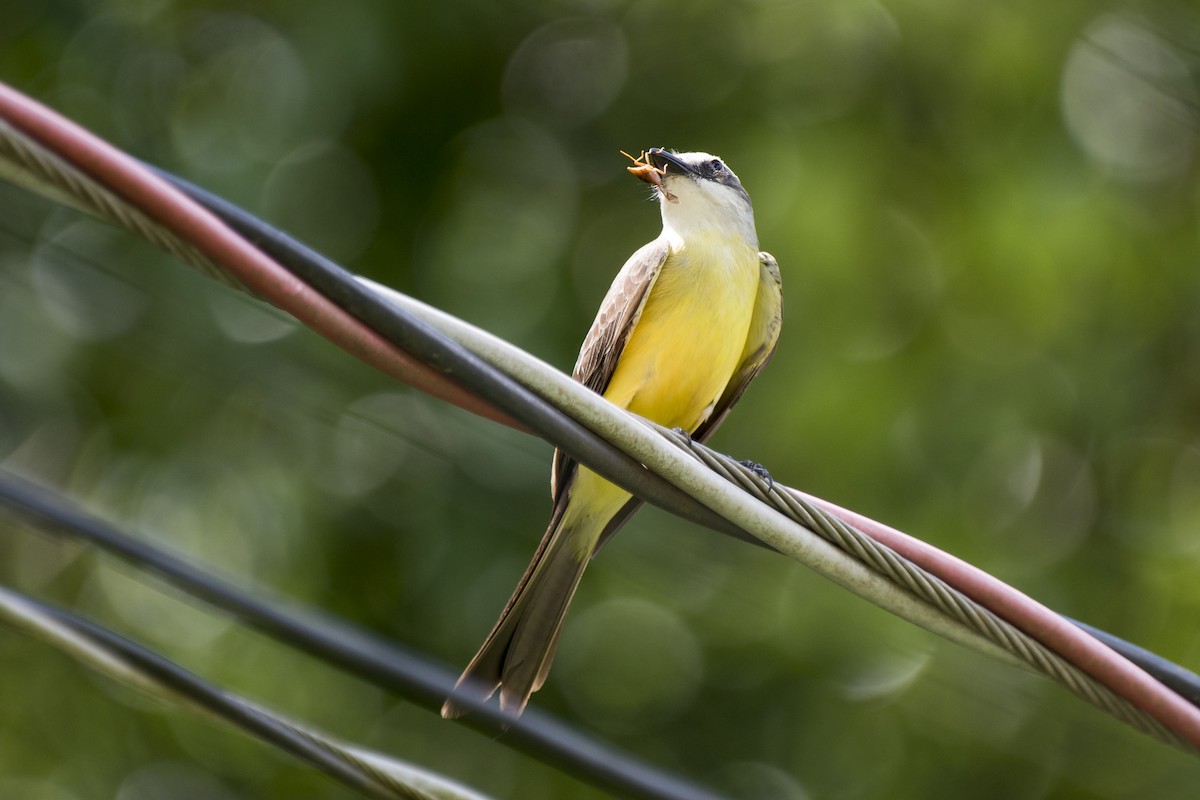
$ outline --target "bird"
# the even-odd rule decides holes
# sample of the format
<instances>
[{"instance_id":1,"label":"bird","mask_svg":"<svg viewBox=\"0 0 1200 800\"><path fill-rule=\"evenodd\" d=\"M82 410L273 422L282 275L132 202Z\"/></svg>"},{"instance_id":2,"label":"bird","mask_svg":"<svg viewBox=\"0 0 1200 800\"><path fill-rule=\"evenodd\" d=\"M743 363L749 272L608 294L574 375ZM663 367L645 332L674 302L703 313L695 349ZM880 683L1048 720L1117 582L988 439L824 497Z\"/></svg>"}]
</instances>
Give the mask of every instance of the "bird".
<instances>
[{"instance_id":1,"label":"bird","mask_svg":"<svg viewBox=\"0 0 1200 800\"><path fill-rule=\"evenodd\" d=\"M662 232L628 258L606 294L579 353L572 377L619 407L667 427L682 429L701 442L711 435L776 350L782 321L782 281L777 261L768 253L760 252L751 200L737 176L722 159L713 154L652 148L634 159L629 171L650 185L661 210ZM467 710L455 698L465 693L486 701L499 689L501 710L518 717L547 678L570 602L590 559L639 506L641 501L556 449L551 474L552 513L546 533L499 618L442 709L442 717L458 717Z\"/></svg>"}]
</instances>

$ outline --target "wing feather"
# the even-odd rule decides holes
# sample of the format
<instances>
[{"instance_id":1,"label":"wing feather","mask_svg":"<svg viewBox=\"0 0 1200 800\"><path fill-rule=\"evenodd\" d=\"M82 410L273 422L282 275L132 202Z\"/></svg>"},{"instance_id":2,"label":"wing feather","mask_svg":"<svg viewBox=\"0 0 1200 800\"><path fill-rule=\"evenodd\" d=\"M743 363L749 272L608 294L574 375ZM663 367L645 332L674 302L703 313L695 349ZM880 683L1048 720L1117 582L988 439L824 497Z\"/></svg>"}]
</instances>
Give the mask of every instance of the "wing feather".
<instances>
[{"instance_id":1,"label":"wing feather","mask_svg":"<svg viewBox=\"0 0 1200 800\"><path fill-rule=\"evenodd\" d=\"M638 249L626 262L612 284L582 345L573 373L574 379L600 395L607 389L626 344L640 317L646 301L668 255L670 248L664 239L656 239ZM551 478L551 491L557 505L575 467L575 461L556 449Z\"/></svg>"}]
</instances>

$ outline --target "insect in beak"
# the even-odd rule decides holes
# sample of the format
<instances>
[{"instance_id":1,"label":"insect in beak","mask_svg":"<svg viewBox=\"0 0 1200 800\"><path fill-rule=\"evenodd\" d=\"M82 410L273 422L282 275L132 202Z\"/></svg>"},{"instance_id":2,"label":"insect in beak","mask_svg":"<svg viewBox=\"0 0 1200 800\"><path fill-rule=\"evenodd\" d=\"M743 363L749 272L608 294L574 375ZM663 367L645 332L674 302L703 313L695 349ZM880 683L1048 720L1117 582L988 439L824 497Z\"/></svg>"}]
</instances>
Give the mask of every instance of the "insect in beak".
<instances>
[{"instance_id":1,"label":"insect in beak","mask_svg":"<svg viewBox=\"0 0 1200 800\"><path fill-rule=\"evenodd\" d=\"M624 151L619 152L634 162L633 166L627 167L628 171L641 180L654 186L662 195L666 199L671 202L678 202L677 198L665 189L662 178L667 172L667 166L660 168L656 167L646 159L646 151L643 150L637 158Z\"/></svg>"}]
</instances>

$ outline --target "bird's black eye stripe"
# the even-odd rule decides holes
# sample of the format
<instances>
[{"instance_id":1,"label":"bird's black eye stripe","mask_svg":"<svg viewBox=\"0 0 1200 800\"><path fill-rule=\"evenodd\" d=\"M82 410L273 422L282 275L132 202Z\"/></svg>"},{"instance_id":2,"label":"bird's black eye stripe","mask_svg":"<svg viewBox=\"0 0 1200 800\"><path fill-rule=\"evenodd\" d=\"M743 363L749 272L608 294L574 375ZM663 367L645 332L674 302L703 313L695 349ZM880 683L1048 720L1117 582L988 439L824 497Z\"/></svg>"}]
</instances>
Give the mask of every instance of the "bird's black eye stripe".
<instances>
[{"instance_id":1,"label":"bird's black eye stripe","mask_svg":"<svg viewBox=\"0 0 1200 800\"><path fill-rule=\"evenodd\" d=\"M709 168L711 172L716 173L721 173L724 169L724 165L720 159L713 159L709 164Z\"/></svg>"}]
</instances>

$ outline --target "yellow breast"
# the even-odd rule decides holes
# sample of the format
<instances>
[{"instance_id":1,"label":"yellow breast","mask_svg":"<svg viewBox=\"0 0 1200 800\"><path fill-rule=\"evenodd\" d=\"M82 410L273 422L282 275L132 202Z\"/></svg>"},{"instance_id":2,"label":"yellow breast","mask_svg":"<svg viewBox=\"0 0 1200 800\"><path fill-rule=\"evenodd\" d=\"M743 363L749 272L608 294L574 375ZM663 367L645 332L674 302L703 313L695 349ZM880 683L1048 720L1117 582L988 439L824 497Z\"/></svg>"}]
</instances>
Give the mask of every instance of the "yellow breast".
<instances>
[{"instance_id":1,"label":"yellow breast","mask_svg":"<svg viewBox=\"0 0 1200 800\"><path fill-rule=\"evenodd\" d=\"M672 247L626 345L605 395L611 402L665 426L693 431L706 419L738 365L745 344L757 294L759 267L758 253L741 243L715 237L691 237L685 246Z\"/></svg>"}]
</instances>

